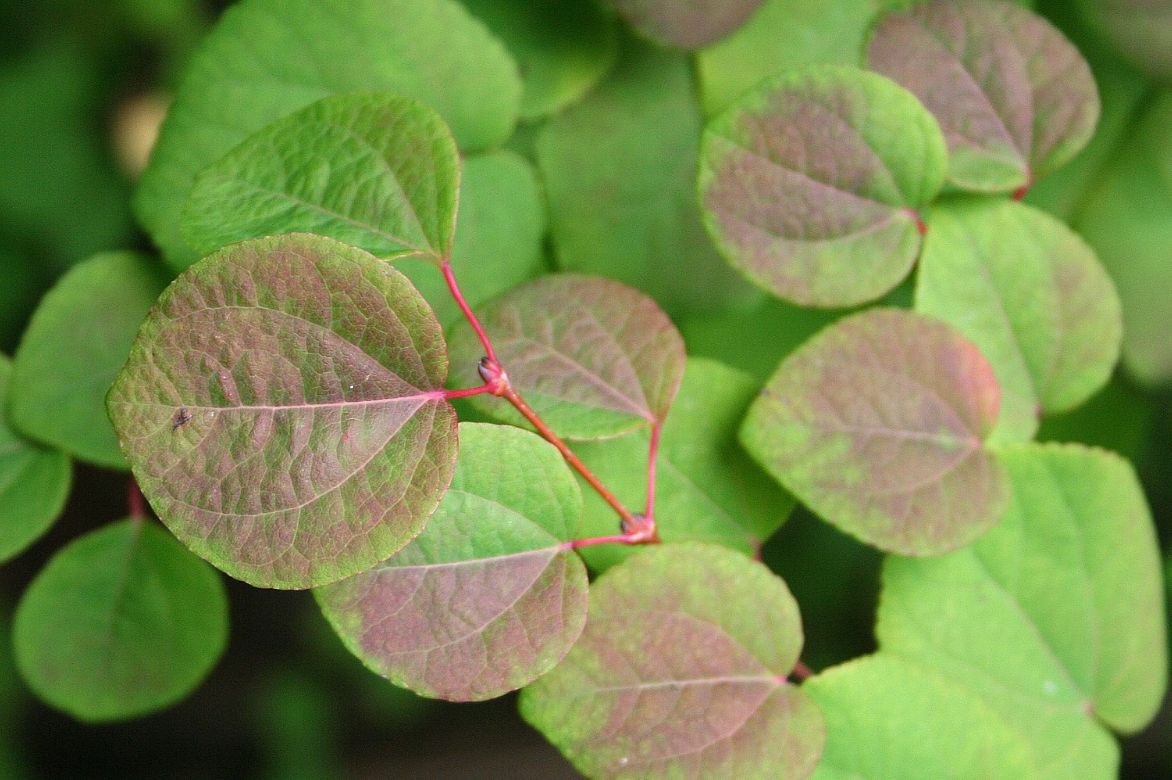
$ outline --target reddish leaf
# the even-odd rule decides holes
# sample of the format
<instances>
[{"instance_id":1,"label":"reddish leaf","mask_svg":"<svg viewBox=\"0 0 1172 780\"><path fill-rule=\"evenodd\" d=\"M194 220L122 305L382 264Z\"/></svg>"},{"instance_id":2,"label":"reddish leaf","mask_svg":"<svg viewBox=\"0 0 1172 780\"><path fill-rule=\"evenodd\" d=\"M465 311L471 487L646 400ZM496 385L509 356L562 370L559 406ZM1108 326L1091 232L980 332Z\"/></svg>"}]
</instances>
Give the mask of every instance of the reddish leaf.
<instances>
[{"instance_id":1,"label":"reddish leaf","mask_svg":"<svg viewBox=\"0 0 1172 780\"><path fill-rule=\"evenodd\" d=\"M662 45L688 49L698 48L724 37L743 24L764 0L608 0L630 24L644 36Z\"/></svg>"}]
</instances>

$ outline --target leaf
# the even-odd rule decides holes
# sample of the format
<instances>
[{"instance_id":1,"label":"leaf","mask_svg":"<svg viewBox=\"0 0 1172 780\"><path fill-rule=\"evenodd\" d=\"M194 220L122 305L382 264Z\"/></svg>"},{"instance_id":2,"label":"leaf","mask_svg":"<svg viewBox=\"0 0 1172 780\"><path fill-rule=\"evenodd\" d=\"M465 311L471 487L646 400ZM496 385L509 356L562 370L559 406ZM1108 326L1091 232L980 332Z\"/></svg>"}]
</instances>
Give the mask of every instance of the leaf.
<instances>
[{"instance_id":1,"label":"leaf","mask_svg":"<svg viewBox=\"0 0 1172 780\"><path fill-rule=\"evenodd\" d=\"M1016 780L1036 775L1027 741L975 695L956 684L904 660L882 652L825 670L803 684L802 689L817 704L825 719L827 736L824 755L813 777L819 780L855 778L890 778L894 780L937 780L944 777Z\"/></svg>"},{"instance_id":2,"label":"leaf","mask_svg":"<svg viewBox=\"0 0 1172 780\"><path fill-rule=\"evenodd\" d=\"M917 280L915 309L952 325L974 343L991 362L1001 388L1002 405L997 440L1028 441L1036 432L1039 413L1065 411L1080 405L1105 384L1118 358L1122 334L1121 308L1113 284L1086 243L1062 223L1044 213L1018 203L975 199L946 203L934 209Z\"/></svg>"},{"instance_id":3,"label":"leaf","mask_svg":"<svg viewBox=\"0 0 1172 780\"><path fill-rule=\"evenodd\" d=\"M762 565L724 548L694 543L653 546L607 572L593 584L586 630L561 665L521 693L521 714L550 740L581 772L592 777L806 777L817 761L824 737L821 715L805 693L785 680L801 649L802 633L797 606L784 583Z\"/></svg>"},{"instance_id":4,"label":"leaf","mask_svg":"<svg viewBox=\"0 0 1172 780\"><path fill-rule=\"evenodd\" d=\"M876 27L865 53L869 67L894 79L917 95L939 121L949 147L948 179L959 188L987 192L1008 192L1026 186L1064 164L1090 141L1099 115L1099 97L1089 68L1075 47L1047 21L1030 11L1006 2L934 0L885 17Z\"/></svg>"},{"instance_id":5,"label":"leaf","mask_svg":"<svg viewBox=\"0 0 1172 780\"><path fill-rule=\"evenodd\" d=\"M246 238L296 231L316 233L358 246L377 256L389 259L418 255L439 264L451 253L459 189L460 164L455 142L440 116L417 100L387 93L355 93L325 98L273 123L249 137L197 177L183 212L182 229L187 242L203 254Z\"/></svg>"},{"instance_id":6,"label":"leaf","mask_svg":"<svg viewBox=\"0 0 1172 780\"><path fill-rule=\"evenodd\" d=\"M607 0L608 4L616 8L623 18L643 36L660 45L688 49L698 48L724 37L742 25L762 3L762 0Z\"/></svg>"},{"instance_id":7,"label":"leaf","mask_svg":"<svg viewBox=\"0 0 1172 780\"><path fill-rule=\"evenodd\" d=\"M1172 81L1172 4L1164 0L1078 0L1078 9L1090 24L1112 47L1113 53L1165 83Z\"/></svg>"},{"instance_id":8,"label":"leaf","mask_svg":"<svg viewBox=\"0 0 1172 780\"><path fill-rule=\"evenodd\" d=\"M184 698L201 682L222 654L227 640L227 598L222 582L212 569L182 548L169 534L153 524L131 519L111 524L77 539L58 551L30 585L17 607L13 628L15 658L21 675L40 699L82 721L97 722L125 719L154 711Z\"/></svg>"},{"instance_id":9,"label":"leaf","mask_svg":"<svg viewBox=\"0 0 1172 780\"><path fill-rule=\"evenodd\" d=\"M536 159L546 188L555 261L561 269L610 277L645 291L674 315L687 311L708 312L757 294L721 261L703 227L695 195L695 179L701 122L687 57L677 52L667 52L624 36L620 43L620 59L610 76L580 102L549 121L536 138Z\"/></svg>"},{"instance_id":10,"label":"leaf","mask_svg":"<svg viewBox=\"0 0 1172 780\"><path fill-rule=\"evenodd\" d=\"M882 550L910 555L933 555L961 547L987 531L1000 518L1007 501L1006 475L983 444L997 418L999 391L991 366L978 350L951 327L927 317L894 309L871 309L835 322L785 359L748 412L741 430L742 443L759 462L803 503L833 525Z\"/></svg>"},{"instance_id":11,"label":"leaf","mask_svg":"<svg viewBox=\"0 0 1172 780\"><path fill-rule=\"evenodd\" d=\"M658 451L655 517L660 537L666 542L693 541L713 542L752 556L781 525L795 504L741 449L736 436L739 423L760 385L744 374L709 359L689 358L680 390L663 427ZM608 441L581 443L574 450L609 489L630 508L646 506L649 433L642 431ZM616 534L617 516L593 491L585 491L583 536ZM594 570L602 570L627 557L634 549L623 545L602 545L582 548L580 552Z\"/></svg>"},{"instance_id":12,"label":"leaf","mask_svg":"<svg viewBox=\"0 0 1172 780\"><path fill-rule=\"evenodd\" d=\"M70 269L42 300L29 323L13 361L9 403L10 423L24 434L88 462L109 468L128 468L105 410L105 395L125 361L140 324L169 278L160 266L149 258L126 251L99 254Z\"/></svg>"},{"instance_id":13,"label":"leaf","mask_svg":"<svg viewBox=\"0 0 1172 780\"><path fill-rule=\"evenodd\" d=\"M9 359L0 353L0 562L10 559L25 549L45 533L62 510L69 492L71 477L70 459L63 453L45 448L25 439L11 429L7 417L7 403L12 367Z\"/></svg>"},{"instance_id":14,"label":"leaf","mask_svg":"<svg viewBox=\"0 0 1172 780\"><path fill-rule=\"evenodd\" d=\"M442 335L432 312L401 274L362 251L322 237L296 234L245 241L210 256L179 277L148 317L108 398L110 414L136 478L160 518L187 546L232 576L261 587L308 588L357 574L399 550L420 532L450 482L457 446L454 414L442 391L447 368Z\"/></svg>"},{"instance_id":15,"label":"leaf","mask_svg":"<svg viewBox=\"0 0 1172 780\"><path fill-rule=\"evenodd\" d=\"M1121 373L1117 373L1108 384L1085 404L1070 412L1043 419L1036 438L1040 441L1076 442L1108 449L1134 462L1142 462L1149 445L1149 439L1157 420L1155 399L1125 379Z\"/></svg>"},{"instance_id":16,"label":"leaf","mask_svg":"<svg viewBox=\"0 0 1172 780\"><path fill-rule=\"evenodd\" d=\"M934 120L911 94L882 76L847 67L827 67L786 73L763 83L706 126L702 143L699 192L707 228L728 261L754 283L784 299L798 304L829 307L848 306L876 299L897 285L915 262L921 242L917 210L935 197L944 179L945 145Z\"/></svg>"},{"instance_id":17,"label":"leaf","mask_svg":"<svg viewBox=\"0 0 1172 780\"><path fill-rule=\"evenodd\" d=\"M584 628L587 605L587 573L579 557L564 543L573 538L582 508L578 487L558 451L535 434L507 426L462 423L460 457L450 488L424 531L414 542L377 567L314 592L327 618L351 651L377 673L422 695L460 701L489 699L528 684L559 662Z\"/></svg>"},{"instance_id":18,"label":"leaf","mask_svg":"<svg viewBox=\"0 0 1172 780\"><path fill-rule=\"evenodd\" d=\"M533 121L558 112L581 98L602 78L614 62L617 47L614 19L592 2L564 2L558 0L460 0L464 5L506 44L518 64L524 88L520 111L521 119Z\"/></svg>"},{"instance_id":19,"label":"leaf","mask_svg":"<svg viewBox=\"0 0 1172 780\"><path fill-rule=\"evenodd\" d=\"M1114 776L1118 748L1096 720L1126 733L1140 729L1155 714L1166 687L1167 657L1158 550L1150 516L1131 466L1115 455L1078 446L1032 445L1007 450L1003 456L1013 482L1013 501L1001 525L972 547L935 560L888 559L877 629L881 649L927 666L975 692L1029 739L1043 776Z\"/></svg>"},{"instance_id":20,"label":"leaf","mask_svg":"<svg viewBox=\"0 0 1172 780\"><path fill-rule=\"evenodd\" d=\"M570 439L610 438L664 419L678 390L685 363L684 345L676 329L654 302L637 291L611 280L570 274L544 276L516 288L484 306L478 315L513 386L555 432ZM458 384L481 384L476 368L484 349L466 322L453 331L450 347ZM472 397L478 408L504 421L522 425L524 420L502 399L480 396Z\"/></svg>"},{"instance_id":21,"label":"leaf","mask_svg":"<svg viewBox=\"0 0 1172 780\"><path fill-rule=\"evenodd\" d=\"M138 183L134 202L135 212L175 269L191 264L196 256L180 235L180 214L198 173L225 155L241 141L272 122L326 96L364 90L386 90L422 101L442 115L463 151L474 151L499 145L513 132L522 87L515 66L502 45L454 0L341 0L327 4L309 0L247 0L230 8L191 59L149 164Z\"/></svg>"}]
</instances>

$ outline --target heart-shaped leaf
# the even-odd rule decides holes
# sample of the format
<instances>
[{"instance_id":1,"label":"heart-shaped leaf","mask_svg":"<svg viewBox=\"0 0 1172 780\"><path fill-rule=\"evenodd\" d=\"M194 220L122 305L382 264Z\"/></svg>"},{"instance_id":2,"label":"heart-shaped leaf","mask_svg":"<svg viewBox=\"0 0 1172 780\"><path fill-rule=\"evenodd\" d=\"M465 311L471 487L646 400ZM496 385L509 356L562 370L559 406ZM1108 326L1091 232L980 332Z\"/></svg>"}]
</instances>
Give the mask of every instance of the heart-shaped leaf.
<instances>
[{"instance_id":1,"label":"heart-shaped leaf","mask_svg":"<svg viewBox=\"0 0 1172 780\"><path fill-rule=\"evenodd\" d=\"M664 419L677 392L685 364L684 345L676 329L654 301L635 290L608 279L562 274L543 277L516 288L485 305L478 314L512 385L556 433L567 438L588 439L616 436ZM452 332L451 353L458 380L468 384L480 383L477 367L484 347L465 323ZM477 395L472 400L479 408L503 420L521 425L524 421L505 400Z\"/></svg>"},{"instance_id":2,"label":"heart-shaped leaf","mask_svg":"<svg viewBox=\"0 0 1172 780\"><path fill-rule=\"evenodd\" d=\"M762 565L721 547L687 542L649 548L605 573L592 587L586 630L560 665L521 693L521 714L563 752L577 768L590 777L805 777L811 772L821 752L824 735L821 715L807 696L784 678L797 660L803 639L797 605L784 583Z\"/></svg>"},{"instance_id":3,"label":"heart-shaped leaf","mask_svg":"<svg viewBox=\"0 0 1172 780\"><path fill-rule=\"evenodd\" d=\"M951 324L976 344L993 365L1002 393L998 440L1030 440L1036 431L1039 411L1062 412L1082 403L1106 382L1118 358L1122 334L1120 305L1113 284L1085 242L1057 219L1018 203L972 199L944 204L933 210L916 288L916 309Z\"/></svg>"},{"instance_id":4,"label":"heart-shaped leaf","mask_svg":"<svg viewBox=\"0 0 1172 780\"><path fill-rule=\"evenodd\" d=\"M885 568L877 631L881 648L933 669L981 696L1030 741L1037 765L1047 777L1114 776L1118 748L1096 720L1127 733L1140 729L1156 712L1166 687L1167 661L1159 555L1151 519L1131 466L1116 455L1079 446L1031 445L1003 453L1012 480L1013 502L998 528L969 548L935 560L889 559Z\"/></svg>"},{"instance_id":5,"label":"heart-shaped leaf","mask_svg":"<svg viewBox=\"0 0 1172 780\"><path fill-rule=\"evenodd\" d=\"M198 176L184 209L182 226L185 239L202 254L246 238L296 231L326 235L388 259L417 255L439 263L450 255L455 225L460 175L459 155L453 138L439 115L417 100L386 93L360 93L328 97L271 124L245 140Z\"/></svg>"},{"instance_id":6,"label":"heart-shaped leaf","mask_svg":"<svg viewBox=\"0 0 1172 780\"><path fill-rule=\"evenodd\" d=\"M933 0L885 17L875 29L867 49L868 66L905 86L918 96L938 119L949 146L948 180L959 187L976 191L1003 192L1022 188L1065 163L1085 146L1093 133L1099 112L1098 94L1089 68L1077 49L1048 21L1016 4L990 0Z\"/></svg>"},{"instance_id":7,"label":"heart-shaped leaf","mask_svg":"<svg viewBox=\"0 0 1172 780\"><path fill-rule=\"evenodd\" d=\"M184 543L230 575L262 587L309 588L356 574L393 554L418 534L450 482L457 446L454 412L441 390L448 369L442 335L432 312L403 276L365 252L322 237L296 234L241 242L204 259L169 287L142 327L127 364L108 396L108 409L135 476L159 516Z\"/></svg>"},{"instance_id":8,"label":"heart-shaped leaf","mask_svg":"<svg viewBox=\"0 0 1172 780\"><path fill-rule=\"evenodd\" d=\"M699 189L706 225L728 261L758 285L784 299L809 306L848 306L872 300L889 291L906 276L920 250L920 226L916 210L930 201L942 186L947 154L937 123L913 95L883 76L848 67L830 67L792 72L767 80L706 126L702 143Z\"/></svg>"},{"instance_id":9,"label":"heart-shaped leaf","mask_svg":"<svg viewBox=\"0 0 1172 780\"><path fill-rule=\"evenodd\" d=\"M14 359L9 404L10 423L27 435L87 461L107 468L128 468L105 410L105 396L126 359L132 342L145 315L169 280L158 263L130 252L99 254L73 267L42 300L28 325Z\"/></svg>"},{"instance_id":10,"label":"heart-shaped leaf","mask_svg":"<svg viewBox=\"0 0 1172 780\"><path fill-rule=\"evenodd\" d=\"M15 659L22 676L37 695L55 707L85 721L108 721L138 716L172 704L190 693L214 666L227 641L227 599L223 584L215 571L181 547L169 533L140 519L118 522L81 537L58 551L32 582L17 607L13 628Z\"/></svg>"},{"instance_id":11,"label":"heart-shaped leaf","mask_svg":"<svg viewBox=\"0 0 1172 780\"><path fill-rule=\"evenodd\" d=\"M935 320L900 310L872 309L835 322L785 359L751 407L740 432L748 451L806 505L832 524L883 550L911 555L937 554L963 546L989 529L1003 514L1008 494L1004 471L983 444L998 417L999 393L993 370L975 346L950 327Z\"/></svg>"},{"instance_id":12,"label":"heart-shaped leaf","mask_svg":"<svg viewBox=\"0 0 1172 780\"><path fill-rule=\"evenodd\" d=\"M573 538L581 510L581 498L576 482L556 449L534 434L508 426L462 423L460 455L451 485L424 532L406 548L373 569L315 591L325 615L351 651L376 672L423 695L461 701L494 698L531 682L559 662L579 635L586 620L587 581L584 563L565 543Z\"/></svg>"},{"instance_id":13,"label":"heart-shaped leaf","mask_svg":"<svg viewBox=\"0 0 1172 780\"><path fill-rule=\"evenodd\" d=\"M722 38L743 24L761 4L764 0L607 0L631 26L644 36L661 45L686 49L695 49Z\"/></svg>"}]
</instances>

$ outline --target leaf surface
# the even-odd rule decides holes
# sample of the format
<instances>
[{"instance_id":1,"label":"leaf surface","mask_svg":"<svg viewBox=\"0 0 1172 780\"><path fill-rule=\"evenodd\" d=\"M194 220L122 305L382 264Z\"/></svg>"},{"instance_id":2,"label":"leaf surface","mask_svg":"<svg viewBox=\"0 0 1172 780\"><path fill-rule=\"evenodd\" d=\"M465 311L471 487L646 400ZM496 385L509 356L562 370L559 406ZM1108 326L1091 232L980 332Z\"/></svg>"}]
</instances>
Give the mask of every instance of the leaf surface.
<instances>
[{"instance_id":1,"label":"leaf surface","mask_svg":"<svg viewBox=\"0 0 1172 780\"><path fill-rule=\"evenodd\" d=\"M363 251L322 237L295 234L253 240L222 249L180 276L152 310L108 399L110 414L136 478L160 518L189 547L232 576L262 587L308 588L358 573L398 551L419 533L450 481L457 445L454 413L442 394L447 365L442 334L431 310L400 274Z\"/></svg>"},{"instance_id":2,"label":"leaf surface","mask_svg":"<svg viewBox=\"0 0 1172 780\"><path fill-rule=\"evenodd\" d=\"M784 680L801 652L802 634L797 606L784 583L762 565L724 548L695 543L651 547L604 574L593 586L586 629L561 665L521 693L521 714L559 748L580 771L592 777L694 776L699 777L806 777L818 759L824 737L821 715L804 692Z\"/></svg>"},{"instance_id":3,"label":"leaf surface","mask_svg":"<svg viewBox=\"0 0 1172 780\"><path fill-rule=\"evenodd\" d=\"M695 49L722 38L743 24L761 4L763 0L606 0L610 5L616 8L623 18L642 35L660 45L688 49Z\"/></svg>"},{"instance_id":4,"label":"leaf surface","mask_svg":"<svg viewBox=\"0 0 1172 780\"><path fill-rule=\"evenodd\" d=\"M489 699L528 684L559 662L586 624L587 574L581 558L561 544L573 538L582 508L578 487L558 451L535 434L511 427L462 422L460 456L452 484L423 533L407 547L373 569L315 591L325 615L351 651L376 672L423 695L461 701Z\"/></svg>"},{"instance_id":5,"label":"leaf surface","mask_svg":"<svg viewBox=\"0 0 1172 780\"><path fill-rule=\"evenodd\" d=\"M13 628L15 659L25 681L47 703L83 721L102 722L138 716L167 706L188 695L204 678L222 654L227 638L227 597L222 583L215 571L183 548L163 529L141 520L123 520L90 533L60 549L32 582L17 607Z\"/></svg>"},{"instance_id":6,"label":"leaf surface","mask_svg":"<svg viewBox=\"0 0 1172 780\"><path fill-rule=\"evenodd\" d=\"M1007 501L1006 475L983 444L998 416L998 388L991 366L975 347L952 328L933 319L896 309L871 309L835 322L785 359L751 407L740 432L749 452L804 504L835 526L883 550L912 555L935 554L958 548L988 530L1001 516Z\"/></svg>"},{"instance_id":7,"label":"leaf surface","mask_svg":"<svg viewBox=\"0 0 1172 780\"><path fill-rule=\"evenodd\" d=\"M805 305L829 307L848 306L879 298L905 277L918 255L921 243L916 210L935 197L944 179L946 151L937 123L910 93L882 76L846 66L790 72L765 81L708 124L704 132L698 188L706 226L727 260L756 284L786 300Z\"/></svg>"}]
</instances>

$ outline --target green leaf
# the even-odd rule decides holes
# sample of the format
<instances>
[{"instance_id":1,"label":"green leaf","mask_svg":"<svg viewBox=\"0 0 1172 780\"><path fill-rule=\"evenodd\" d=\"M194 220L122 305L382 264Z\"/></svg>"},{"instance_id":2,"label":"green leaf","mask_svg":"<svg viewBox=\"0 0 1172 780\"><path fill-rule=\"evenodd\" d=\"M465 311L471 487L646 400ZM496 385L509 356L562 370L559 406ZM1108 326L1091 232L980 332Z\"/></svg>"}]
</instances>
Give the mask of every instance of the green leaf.
<instances>
[{"instance_id":1,"label":"green leaf","mask_svg":"<svg viewBox=\"0 0 1172 780\"><path fill-rule=\"evenodd\" d=\"M558 451L535 434L507 426L462 423L460 456L451 486L423 533L407 547L373 569L315 591L326 617L351 651L374 671L422 695L460 701L489 699L528 684L559 662L583 630L587 606L587 577L583 562L565 543L573 538L582 508L578 487Z\"/></svg>"},{"instance_id":2,"label":"green leaf","mask_svg":"<svg viewBox=\"0 0 1172 780\"><path fill-rule=\"evenodd\" d=\"M180 235L180 214L198 173L223 156L241 141L272 122L326 96L364 90L384 90L415 98L434 108L446 120L461 148L470 152L502 143L513 130L522 90L516 67L502 45L455 0L338 0L327 5L311 0L246 0L229 9L193 57L163 127L149 165L139 181L134 203L136 213L176 269L190 264L196 256Z\"/></svg>"},{"instance_id":3,"label":"green leaf","mask_svg":"<svg viewBox=\"0 0 1172 780\"><path fill-rule=\"evenodd\" d=\"M1110 43L1115 54L1165 83L1172 81L1172 4L1164 0L1078 0L1077 7L1095 30Z\"/></svg>"},{"instance_id":4,"label":"green leaf","mask_svg":"<svg viewBox=\"0 0 1172 780\"><path fill-rule=\"evenodd\" d=\"M164 523L190 548L232 576L261 587L308 588L356 574L398 551L419 533L449 484L457 449L454 413L441 390L448 369L442 335L432 312L405 278L367 253L322 237L295 234L241 242L208 257L175 280L149 315L108 398L109 412L139 484Z\"/></svg>"},{"instance_id":5,"label":"green leaf","mask_svg":"<svg viewBox=\"0 0 1172 780\"><path fill-rule=\"evenodd\" d=\"M419 101L387 93L360 93L328 97L271 124L245 140L198 176L184 209L182 227L185 239L202 254L243 239L295 231L321 234L360 247L377 256L389 259L418 255L438 264L450 254L456 218L461 164L455 142L440 116Z\"/></svg>"},{"instance_id":6,"label":"green leaf","mask_svg":"<svg viewBox=\"0 0 1172 780\"><path fill-rule=\"evenodd\" d=\"M687 49L695 49L720 39L740 27L761 4L764 0L606 0L640 34L659 45Z\"/></svg>"},{"instance_id":7,"label":"green leaf","mask_svg":"<svg viewBox=\"0 0 1172 780\"><path fill-rule=\"evenodd\" d=\"M657 460L656 518L659 535L666 542L699 540L720 544L750 555L758 551L763 542L779 528L795 504L744 452L737 441L737 428L760 385L747 376L709 359L689 358L677 398L662 429ZM630 508L645 507L650 433L643 431L606 442L584 442L574 449L601 481ZM617 519L614 511L591 490L585 491L583 536L600 536L616 533ZM601 570L629 556L633 548L621 545L602 545L583 548L580 552L594 570Z\"/></svg>"},{"instance_id":8,"label":"green leaf","mask_svg":"<svg viewBox=\"0 0 1172 780\"><path fill-rule=\"evenodd\" d=\"M70 488L71 468L69 459L64 453L46 448L25 439L13 431L7 419L7 400L12 369L10 359L0 354L0 562L10 559L25 549L45 533L63 509Z\"/></svg>"},{"instance_id":9,"label":"green leaf","mask_svg":"<svg viewBox=\"0 0 1172 780\"><path fill-rule=\"evenodd\" d=\"M583 100L549 122L536 139L536 157L547 191L555 261L563 269L609 277L644 290L674 315L684 311L709 311L754 295L754 291L722 262L701 224L694 188L701 122L687 57L661 50L628 38L622 39L620 60L612 74Z\"/></svg>"},{"instance_id":10,"label":"green leaf","mask_svg":"<svg viewBox=\"0 0 1172 780\"><path fill-rule=\"evenodd\" d=\"M485 23L506 45L518 64L524 88L520 111L522 119L532 121L557 112L581 98L601 79L613 64L617 49L614 19L593 2L553 0L461 0L471 13Z\"/></svg>"},{"instance_id":11,"label":"green leaf","mask_svg":"<svg viewBox=\"0 0 1172 780\"><path fill-rule=\"evenodd\" d=\"M128 468L105 409L105 396L126 359L137 329L169 279L158 263L145 256L127 252L98 254L69 270L42 300L29 323L13 362L9 402L10 423L26 435L64 451L81 460L110 468Z\"/></svg>"},{"instance_id":12,"label":"green leaf","mask_svg":"<svg viewBox=\"0 0 1172 780\"><path fill-rule=\"evenodd\" d=\"M227 597L221 580L211 568L182 548L169 534L153 524L134 519L118 522L78 538L57 553L30 585L19 604L14 618L13 637L17 668L34 692L49 704L83 721L101 722L134 717L165 707L185 697L201 682L222 654L227 638Z\"/></svg>"},{"instance_id":13,"label":"green leaf","mask_svg":"<svg viewBox=\"0 0 1172 780\"><path fill-rule=\"evenodd\" d=\"M1024 187L1064 164L1088 143L1099 116L1099 97L1090 69L1076 48L1045 19L1012 3L934 0L885 17L877 26L866 49L869 67L894 79L917 95L939 120L949 147L948 180L959 188L987 192L1008 192Z\"/></svg>"},{"instance_id":14,"label":"green leaf","mask_svg":"<svg viewBox=\"0 0 1172 780\"><path fill-rule=\"evenodd\" d=\"M935 197L943 181L947 151L935 121L911 94L884 77L853 68L829 67L787 73L766 81L706 126L702 145L699 190L706 225L726 259L753 282L783 299L804 305L838 307L874 300L896 286L907 274L920 251L920 225L916 210Z\"/></svg>"},{"instance_id":15,"label":"green leaf","mask_svg":"<svg viewBox=\"0 0 1172 780\"><path fill-rule=\"evenodd\" d=\"M880 653L830 668L805 682L801 689L817 704L825 719L827 736L824 755L813 777L817 780L844 780L855 778L902 780L937 780L941 778L984 780L999 778L1018 780L1036 775L1026 738L1014 730L993 710L967 689L895 656Z\"/></svg>"},{"instance_id":16,"label":"green leaf","mask_svg":"<svg viewBox=\"0 0 1172 780\"><path fill-rule=\"evenodd\" d=\"M1140 462L1145 455L1153 427L1157 422L1155 398L1144 393L1120 374L1116 374L1108 384L1085 404L1070 412L1043 419L1037 435L1038 441L1077 442L1111 450L1134 462Z\"/></svg>"},{"instance_id":17,"label":"green leaf","mask_svg":"<svg viewBox=\"0 0 1172 780\"><path fill-rule=\"evenodd\" d=\"M563 752L578 769L590 777L805 777L820 755L824 736L821 715L805 693L785 680L801 650L802 634L798 608L784 583L760 564L717 546L689 543L650 547L603 575L593 584L586 630L561 665L521 693L521 714Z\"/></svg>"},{"instance_id":18,"label":"green leaf","mask_svg":"<svg viewBox=\"0 0 1172 780\"><path fill-rule=\"evenodd\" d=\"M545 276L516 288L485 305L478 313L511 384L556 433L570 439L613 438L664 419L678 390L686 359L682 340L669 319L650 298L615 281L570 274ZM484 348L466 322L454 328L450 347L457 382L467 386L482 384L477 368ZM482 395L471 398L476 407L506 422L523 425L525 421L506 400Z\"/></svg>"},{"instance_id":19,"label":"green leaf","mask_svg":"<svg viewBox=\"0 0 1172 780\"><path fill-rule=\"evenodd\" d=\"M1118 747L1097 721L1127 733L1140 729L1156 712L1166 687L1167 661L1160 562L1151 518L1130 465L1108 452L1076 446L1030 445L1006 451L1003 456L1013 482L1013 501L1000 526L970 548L932 560L889 559L886 567L877 630L881 648L938 671L979 695L1028 739L1043 777L1114 776Z\"/></svg>"},{"instance_id":20,"label":"green leaf","mask_svg":"<svg viewBox=\"0 0 1172 780\"><path fill-rule=\"evenodd\" d=\"M1006 475L983 444L997 418L999 391L991 366L975 347L952 328L933 319L896 309L871 309L835 322L788 357L753 404L741 428L741 438L750 453L805 505L835 526L880 549L912 555L938 554L966 545L999 520L1007 501Z\"/></svg>"},{"instance_id":21,"label":"green leaf","mask_svg":"<svg viewBox=\"0 0 1172 780\"><path fill-rule=\"evenodd\" d=\"M1118 358L1122 334L1121 306L1113 285L1088 245L1060 221L1017 202L970 199L946 203L933 210L916 288L916 310L948 322L973 342L991 362L1002 390L1001 419L993 438L999 441L1026 441L1033 437L1040 412L1060 412L1078 406L1105 384Z\"/></svg>"}]
</instances>

